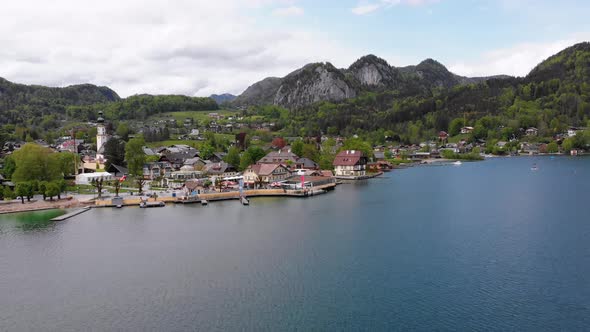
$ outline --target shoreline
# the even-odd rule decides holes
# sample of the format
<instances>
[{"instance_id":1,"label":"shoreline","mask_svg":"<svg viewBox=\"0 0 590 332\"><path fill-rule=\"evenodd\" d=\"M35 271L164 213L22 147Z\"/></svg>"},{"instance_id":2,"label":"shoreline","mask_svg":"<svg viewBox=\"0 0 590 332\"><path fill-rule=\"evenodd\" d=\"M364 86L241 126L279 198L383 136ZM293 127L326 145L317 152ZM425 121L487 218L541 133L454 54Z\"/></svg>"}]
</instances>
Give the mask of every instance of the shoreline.
<instances>
[{"instance_id":1,"label":"shoreline","mask_svg":"<svg viewBox=\"0 0 590 332\"><path fill-rule=\"evenodd\" d=\"M4 202L0 203L0 215L15 213L31 212L55 209L66 209L86 207L105 207L111 205L111 200L89 201L82 201L71 196L58 200L51 201L36 200L22 204L20 200L14 200L10 202ZM485 155L483 160L469 160L453 159L435 158L418 160L407 163L403 163L394 166L393 170L402 170L406 168L420 166L433 166L439 164L443 166L455 161L470 162L484 161L488 159L501 158L543 157L574 157L564 153L556 153L554 154L522 154L514 156L510 155L504 155L500 156L492 155ZM239 192L231 191L232 192L202 194L203 198L214 201L219 199L207 196L229 196L225 199L238 199ZM283 191L270 190L268 194L259 193L250 196L252 197L263 196L273 196L277 197L298 196L294 195L284 194ZM163 196L156 199L148 199L148 201L161 201L167 203L183 203L176 197ZM129 202L125 202L124 206L134 206L139 204L139 198L134 198ZM590 154L582 154L575 157L589 157ZM369 180L384 173L368 177ZM353 180L344 180L346 182L356 182Z\"/></svg>"},{"instance_id":2,"label":"shoreline","mask_svg":"<svg viewBox=\"0 0 590 332\"><path fill-rule=\"evenodd\" d=\"M29 202L25 201L24 205L21 201L13 201L6 203L2 203L0 206L0 215L15 213L30 212L49 210L56 209L66 209L89 206L94 205L87 202L82 202L74 198L65 198L60 200L50 201L37 200Z\"/></svg>"}]
</instances>

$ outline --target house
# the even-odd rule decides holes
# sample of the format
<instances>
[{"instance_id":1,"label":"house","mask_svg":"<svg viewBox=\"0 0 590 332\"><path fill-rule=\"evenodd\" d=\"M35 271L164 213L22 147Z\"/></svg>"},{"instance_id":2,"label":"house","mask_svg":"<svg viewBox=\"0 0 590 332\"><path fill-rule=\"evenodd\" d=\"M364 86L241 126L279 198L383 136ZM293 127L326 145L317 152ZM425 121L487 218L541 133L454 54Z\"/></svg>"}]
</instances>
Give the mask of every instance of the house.
<instances>
[{"instance_id":1,"label":"house","mask_svg":"<svg viewBox=\"0 0 590 332\"><path fill-rule=\"evenodd\" d=\"M158 162L153 162L145 164L143 168L143 172L144 178L151 180L162 176L167 178L171 176L173 169L170 163L165 161L160 161Z\"/></svg>"},{"instance_id":2,"label":"house","mask_svg":"<svg viewBox=\"0 0 590 332\"><path fill-rule=\"evenodd\" d=\"M527 153L531 155L540 153L539 152L539 144L528 143L524 142L526 143L522 143L521 151L524 153Z\"/></svg>"},{"instance_id":3,"label":"house","mask_svg":"<svg viewBox=\"0 0 590 332\"><path fill-rule=\"evenodd\" d=\"M216 152L212 154L212 155L208 160L214 163L218 163L223 162L223 160L227 154L228 153L222 152Z\"/></svg>"},{"instance_id":4,"label":"house","mask_svg":"<svg viewBox=\"0 0 590 332\"><path fill-rule=\"evenodd\" d=\"M128 175L128 169L122 166L112 164L105 170L110 173L112 173L115 177L119 178Z\"/></svg>"},{"instance_id":5,"label":"house","mask_svg":"<svg viewBox=\"0 0 590 332\"><path fill-rule=\"evenodd\" d=\"M263 185L266 185L275 182L281 181L291 176L291 173L287 167L281 164L275 164L267 163L263 164L259 163L250 166L244 171L243 175L244 179L244 183L251 185L260 183L261 181Z\"/></svg>"},{"instance_id":6,"label":"house","mask_svg":"<svg viewBox=\"0 0 590 332\"><path fill-rule=\"evenodd\" d=\"M223 162L216 163L211 163L204 165L203 172L210 176L231 177L236 176L238 173L237 169L233 166L227 163Z\"/></svg>"},{"instance_id":7,"label":"house","mask_svg":"<svg viewBox=\"0 0 590 332\"><path fill-rule=\"evenodd\" d=\"M445 131L440 131L438 135L439 136L439 140L442 141L446 141L448 138L448 133Z\"/></svg>"},{"instance_id":8,"label":"house","mask_svg":"<svg viewBox=\"0 0 590 332\"><path fill-rule=\"evenodd\" d=\"M374 151L374 160L378 161L380 160L384 160L386 159L384 151Z\"/></svg>"},{"instance_id":9,"label":"house","mask_svg":"<svg viewBox=\"0 0 590 332\"><path fill-rule=\"evenodd\" d=\"M570 137L574 137L580 131L585 130L582 128L570 127L567 132L567 136Z\"/></svg>"},{"instance_id":10,"label":"house","mask_svg":"<svg viewBox=\"0 0 590 332\"><path fill-rule=\"evenodd\" d=\"M189 166L193 167L194 170L199 170L203 168L207 163L199 157L195 157L193 158L189 158L184 161L183 167L185 166Z\"/></svg>"},{"instance_id":11,"label":"house","mask_svg":"<svg viewBox=\"0 0 590 332\"><path fill-rule=\"evenodd\" d=\"M462 127L461 130L461 134L467 134L471 133L474 129L473 127L467 126L466 127Z\"/></svg>"},{"instance_id":12,"label":"house","mask_svg":"<svg viewBox=\"0 0 590 332\"><path fill-rule=\"evenodd\" d=\"M527 129L525 133L526 133L526 136L537 136L538 134L538 129L534 127L531 127Z\"/></svg>"},{"instance_id":13,"label":"house","mask_svg":"<svg viewBox=\"0 0 590 332\"><path fill-rule=\"evenodd\" d=\"M308 158L298 158L295 163L295 167L298 169L304 169L317 170L319 169L319 165L315 162L312 160Z\"/></svg>"},{"instance_id":14,"label":"house","mask_svg":"<svg viewBox=\"0 0 590 332\"><path fill-rule=\"evenodd\" d=\"M199 156L199 151L193 148L184 149L168 148L163 151L161 157L160 155L159 161L164 162L169 162L174 169L180 169L184 164L187 159L194 158Z\"/></svg>"},{"instance_id":15,"label":"house","mask_svg":"<svg viewBox=\"0 0 590 332\"><path fill-rule=\"evenodd\" d=\"M363 153L362 151L356 150L344 150L337 154L333 162L335 169L335 176L354 177L358 177L365 176L366 174L367 157Z\"/></svg>"},{"instance_id":16,"label":"house","mask_svg":"<svg viewBox=\"0 0 590 332\"><path fill-rule=\"evenodd\" d=\"M273 151L269 153L264 157L258 161L258 163L267 164L265 163L274 164L281 164L279 163L285 164L289 163L294 165L299 158L299 157L287 149L282 149L278 151Z\"/></svg>"}]
</instances>

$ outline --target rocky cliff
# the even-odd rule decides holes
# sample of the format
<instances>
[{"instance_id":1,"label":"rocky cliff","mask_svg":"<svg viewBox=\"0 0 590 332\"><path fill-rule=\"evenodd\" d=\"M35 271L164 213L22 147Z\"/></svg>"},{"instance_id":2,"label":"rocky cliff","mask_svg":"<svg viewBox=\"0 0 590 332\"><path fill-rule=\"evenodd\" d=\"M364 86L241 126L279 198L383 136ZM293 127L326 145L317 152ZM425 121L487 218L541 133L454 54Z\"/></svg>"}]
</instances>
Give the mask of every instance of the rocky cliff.
<instances>
[{"instance_id":1,"label":"rocky cliff","mask_svg":"<svg viewBox=\"0 0 590 332\"><path fill-rule=\"evenodd\" d=\"M384 60L374 55L366 55L355 61L348 69L338 69L329 63L313 63L296 70L283 78L267 78L249 87L231 103L236 106L243 106L273 104L288 108L301 108L320 101L339 101L355 97L360 94L367 91L375 92L389 90L394 90L403 94L413 94L427 92L433 89L447 89L460 84L469 84L482 82L489 78L471 78L459 76L452 73L442 64L432 59L428 59L415 66L410 66L397 68L390 65Z\"/></svg>"}]
</instances>

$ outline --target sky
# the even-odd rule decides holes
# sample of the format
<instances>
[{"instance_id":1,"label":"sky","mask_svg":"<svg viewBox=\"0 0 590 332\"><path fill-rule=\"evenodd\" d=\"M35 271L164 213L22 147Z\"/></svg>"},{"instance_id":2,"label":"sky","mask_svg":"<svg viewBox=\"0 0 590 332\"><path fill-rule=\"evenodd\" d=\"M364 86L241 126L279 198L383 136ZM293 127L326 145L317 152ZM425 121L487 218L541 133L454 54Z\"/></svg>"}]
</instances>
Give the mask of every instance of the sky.
<instances>
[{"instance_id":1,"label":"sky","mask_svg":"<svg viewBox=\"0 0 590 332\"><path fill-rule=\"evenodd\" d=\"M108 86L124 97L136 94L182 94L192 96L208 96L214 93L240 93L253 83L270 76L281 77L310 62L328 61L340 68L345 68L364 55L375 54L397 67L416 64L427 58L436 59L456 74L467 76L482 76L502 74L524 76L537 64L551 55L576 43L590 40L590 1L584 0L227 0L51 0L2 0L0 26L0 76L17 83L62 86L85 83Z\"/></svg>"}]
</instances>

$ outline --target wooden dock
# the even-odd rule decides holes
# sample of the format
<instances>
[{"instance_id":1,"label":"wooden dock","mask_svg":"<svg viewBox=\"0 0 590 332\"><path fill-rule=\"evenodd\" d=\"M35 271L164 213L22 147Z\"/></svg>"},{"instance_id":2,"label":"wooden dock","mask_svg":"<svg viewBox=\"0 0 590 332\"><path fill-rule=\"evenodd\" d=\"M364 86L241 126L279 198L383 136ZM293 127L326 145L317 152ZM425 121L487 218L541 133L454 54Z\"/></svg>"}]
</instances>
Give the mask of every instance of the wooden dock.
<instances>
[{"instance_id":1,"label":"wooden dock","mask_svg":"<svg viewBox=\"0 0 590 332\"><path fill-rule=\"evenodd\" d=\"M90 207L87 207L83 208L77 209L71 212L51 219L51 221L62 221L70 218L90 210Z\"/></svg>"}]
</instances>

